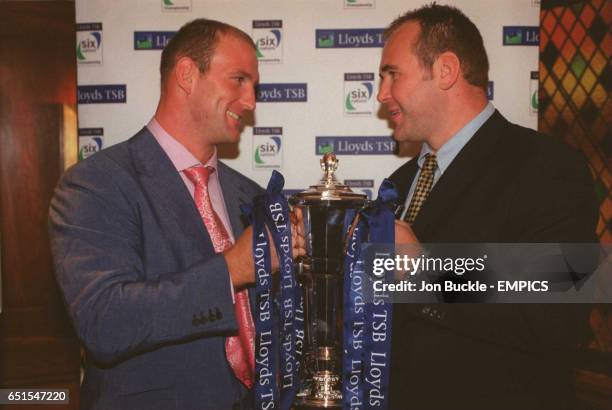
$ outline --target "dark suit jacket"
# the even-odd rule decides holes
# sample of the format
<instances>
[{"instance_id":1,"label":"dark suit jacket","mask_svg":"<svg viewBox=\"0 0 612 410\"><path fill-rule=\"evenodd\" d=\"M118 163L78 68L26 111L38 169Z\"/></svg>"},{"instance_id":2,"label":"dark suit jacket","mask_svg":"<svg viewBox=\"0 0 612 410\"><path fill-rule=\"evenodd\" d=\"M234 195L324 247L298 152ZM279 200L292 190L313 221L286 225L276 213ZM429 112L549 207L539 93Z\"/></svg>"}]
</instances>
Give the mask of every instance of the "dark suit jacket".
<instances>
[{"instance_id":1,"label":"dark suit jacket","mask_svg":"<svg viewBox=\"0 0 612 410\"><path fill-rule=\"evenodd\" d=\"M570 408L572 353L576 345L587 332L587 307L575 305L545 305L443 304L433 305L395 304L394 313L391 388L391 408L396 409L551 409ZM597 216L592 179L586 166L577 154L560 142L531 130L510 123L496 111L464 147L432 189L412 227L420 243L489 242L524 243L597 242L594 232ZM401 201L405 198L417 171L416 157L401 167L390 177L398 189Z\"/></svg>"},{"instance_id":2,"label":"dark suit jacket","mask_svg":"<svg viewBox=\"0 0 612 410\"><path fill-rule=\"evenodd\" d=\"M172 163L146 128L129 140L104 150L67 171L59 183L50 207L50 234L57 279L78 335L89 354L81 396L82 409L222 409L238 407L246 391L234 376L225 359L224 336L237 330L226 263L222 255L215 255L211 241L192 198ZM218 173L235 237L243 231L239 207L263 191L257 184L219 162Z\"/></svg>"}]
</instances>

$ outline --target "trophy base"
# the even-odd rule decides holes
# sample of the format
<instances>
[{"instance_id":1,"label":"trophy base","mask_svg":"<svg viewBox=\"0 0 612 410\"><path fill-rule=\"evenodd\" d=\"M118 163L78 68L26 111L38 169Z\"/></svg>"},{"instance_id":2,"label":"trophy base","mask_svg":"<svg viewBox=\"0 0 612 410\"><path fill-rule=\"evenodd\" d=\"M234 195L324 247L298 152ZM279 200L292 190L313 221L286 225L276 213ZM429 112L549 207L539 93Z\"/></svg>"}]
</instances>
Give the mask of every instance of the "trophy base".
<instances>
[{"instance_id":1,"label":"trophy base","mask_svg":"<svg viewBox=\"0 0 612 410\"><path fill-rule=\"evenodd\" d=\"M341 403L337 404L330 404L324 403L326 404L313 405L309 405L295 404L292 408L292 410L315 410L323 408L328 409L339 409L343 408Z\"/></svg>"},{"instance_id":2,"label":"trophy base","mask_svg":"<svg viewBox=\"0 0 612 410\"><path fill-rule=\"evenodd\" d=\"M328 371L323 371L314 373L311 379L306 381L302 389L298 394L295 403L295 409L305 410L325 408L333 409L342 407L341 376Z\"/></svg>"}]
</instances>

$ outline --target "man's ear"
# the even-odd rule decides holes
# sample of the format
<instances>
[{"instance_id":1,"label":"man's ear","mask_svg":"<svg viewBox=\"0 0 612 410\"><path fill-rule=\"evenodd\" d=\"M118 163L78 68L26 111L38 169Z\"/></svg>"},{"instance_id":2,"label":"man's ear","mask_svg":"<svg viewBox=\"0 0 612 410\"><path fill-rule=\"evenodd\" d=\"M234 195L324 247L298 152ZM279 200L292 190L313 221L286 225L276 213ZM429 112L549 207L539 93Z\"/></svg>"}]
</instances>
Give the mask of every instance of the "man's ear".
<instances>
[{"instance_id":1,"label":"man's ear","mask_svg":"<svg viewBox=\"0 0 612 410\"><path fill-rule=\"evenodd\" d=\"M185 56L180 58L179 58L175 65L174 72L174 76L178 86L188 95L192 93L196 80L196 75L200 73L196 65L191 58Z\"/></svg>"},{"instance_id":2,"label":"man's ear","mask_svg":"<svg viewBox=\"0 0 612 410\"><path fill-rule=\"evenodd\" d=\"M453 87L461 74L461 68L459 59L455 53L448 51L441 54L434 63L433 69L437 77L439 87L443 90L447 90Z\"/></svg>"}]
</instances>

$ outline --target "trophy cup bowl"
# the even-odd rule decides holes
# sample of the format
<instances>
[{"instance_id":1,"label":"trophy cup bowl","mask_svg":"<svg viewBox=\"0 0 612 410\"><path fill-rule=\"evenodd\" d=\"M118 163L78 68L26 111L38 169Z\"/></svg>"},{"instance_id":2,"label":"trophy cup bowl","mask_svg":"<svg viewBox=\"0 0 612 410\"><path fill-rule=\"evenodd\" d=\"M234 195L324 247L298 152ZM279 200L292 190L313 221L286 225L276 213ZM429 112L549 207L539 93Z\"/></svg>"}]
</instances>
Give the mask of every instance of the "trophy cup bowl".
<instances>
[{"instance_id":1,"label":"trophy cup bowl","mask_svg":"<svg viewBox=\"0 0 612 410\"><path fill-rule=\"evenodd\" d=\"M300 373L302 386L296 397L296 408L338 408L342 406L342 360L344 263L346 234L353 220L349 216L363 207L367 201L366 196L355 192L337 181L334 174L338 165L338 161L333 153L326 153L321 160L321 165L324 175L321 181L307 190L289 198L289 203L295 208L299 208L302 212L306 245L306 255L298 260L298 279L302 285L304 294L305 334L305 348Z\"/></svg>"}]
</instances>

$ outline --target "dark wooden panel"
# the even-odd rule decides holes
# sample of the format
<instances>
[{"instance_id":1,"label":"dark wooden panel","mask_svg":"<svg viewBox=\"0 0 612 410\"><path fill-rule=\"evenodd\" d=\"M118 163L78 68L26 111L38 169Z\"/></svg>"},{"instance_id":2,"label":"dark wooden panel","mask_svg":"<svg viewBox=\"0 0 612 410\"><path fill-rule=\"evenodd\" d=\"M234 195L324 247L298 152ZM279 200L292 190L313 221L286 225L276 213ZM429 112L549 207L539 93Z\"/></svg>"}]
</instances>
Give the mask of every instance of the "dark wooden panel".
<instances>
[{"instance_id":1,"label":"dark wooden panel","mask_svg":"<svg viewBox=\"0 0 612 410\"><path fill-rule=\"evenodd\" d=\"M47 386L63 382L78 387L79 369L79 357L78 344L67 316L53 275L47 230L47 217L49 202L61 171L60 132L62 126L63 104L76 104L75 9L72 1L0 1L0 226L2 237L3 312L0 316L0 386ZM78 402L78 394L75 390L74 402Z\"/></svg>"},{"instance_id":2,"label":"dark wooden panel","mask_svg":"<svg viewBox=\"0 0 612 410\"><path fill-rule=\"evenodd\" d=\"M0 93L14 93L16 88L23 91L23 97L41 103L61 103L76 104L76 58L75 9L73 1L0 1L0 53L2 57L0 61L1 71L0 81L11 84L11 89L0 88Z\"/></svg>"},{"instance_id":3,"label":"dark wooden panel","mask_svg":"<svg viewBox=\"0 0 612 410\"><path fill-rule=\"evenodd\" d=\"M51 258L46 224L49 202L60 171L58 137L60 129L62 111L58 105L39 104L14 98L9 107L9 132L2 136L2 162L0 166L2 173L3 285L5 295L4 300L7 309L13 308L48 305L58 300L53 276L49 274L51 265Z\"/></svg>"}]
</instances>

